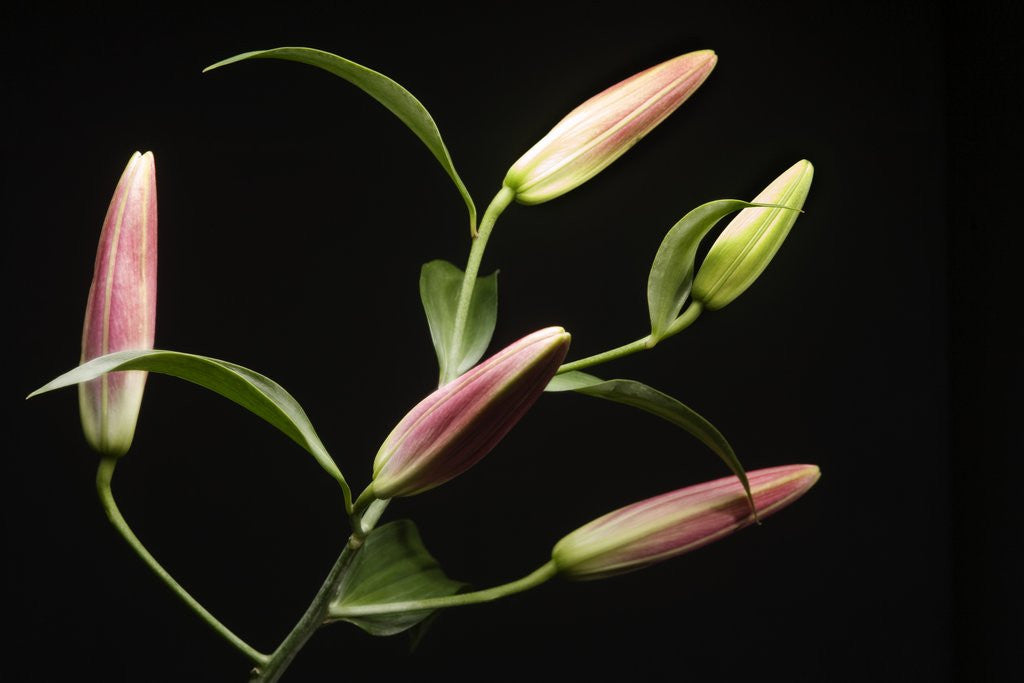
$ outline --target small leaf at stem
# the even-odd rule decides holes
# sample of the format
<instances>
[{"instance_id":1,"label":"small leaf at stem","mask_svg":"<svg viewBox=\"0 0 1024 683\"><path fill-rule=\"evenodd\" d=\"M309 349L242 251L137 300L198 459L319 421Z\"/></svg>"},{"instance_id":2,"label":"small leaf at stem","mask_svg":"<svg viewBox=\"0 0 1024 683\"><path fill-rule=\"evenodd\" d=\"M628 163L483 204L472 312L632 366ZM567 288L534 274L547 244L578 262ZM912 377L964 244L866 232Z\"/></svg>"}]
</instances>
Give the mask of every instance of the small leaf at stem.
<instances>
[{"instance_id":1,"label":"small leaf at stem","mask_svg":"<svg viewBox=\"0 0 1024 683\"><path fill-rule=\"evenodd\" d=\"M595 376L577 371L570 371L554 377L545 390L555 392L573 391L639 408L677 425L698 439L719 456L741 482L753 507L753 502L747 477L743 467L728 441L708 420L681 402L638 381L623 379L603 380Z\"/></svg>"},{"instance_id":2,"label":"small leaf at stem","mask_svg":"<svg viewBox=\"0 0 1024 683\"><path fill-rule=\"evenodd\" d=\"M475 365L484 354L491 340L497 319L497 271L488 276L478 278L470 304L463 338L460 345L453 337L458 298L464 275L462 270L445 260L435 260L427 263L422 267L420 281L420 294L440 368L440 383L445 384L454 379Z\"/></svg>"},{"instance_id":3,"label":"small leaf at stem","mask_svg":"<svg viewBox=\"0 0 1024 683\"><path fill-rule=\"evenodd\" d=\"M192 382L226 397L260 417L281 431L311 454L326 472L341 484L345 493L347 505L351 503L349 489L339 469L319 438L301 406L285 389L271 379L241 366L217 359L185 353L162 350L138 350L117 352L98 357L60 376L32 393L29 397L94 379L109 372L127 370L141 370L170 375Z\"/></svg>"},{"instance_id":4,"label":"small leaf at stem","mask_svg":"<svg viewBox=\"0 0 1024 683\"><path fill-rule=\"evenodd\" d=\"M405 88L387 76L332 53L306 47L282 47L278 48L243 53L218 62L205 68L204 72L248 59L269 58L298 62L323 69L347 81L361 89L382 104L405 124L428 148L450 177L465 202L469 214L471 232L476 235L476 209L470 194L456 171L452 160L434 120L425 107Z\"/></svg>"},{"instance_id":5,"label":"small leaf at stem","mask_svg":"<svg viewBox=\"0 0 1024 683\"><path fill-rule=\"evenodd\" d=\"M724 199L706 203L690 211L669 230L660 246L652 264L648 282L647 294L651 325L651 337L654 343L665 337L669 327L678 316L690 292L694 276L696 252L700 242L707 233L726 215L754 205L740 200Z\"/></svg>"},{"instance_id":6,"label":"small leaf at stem","mask_svg":"<svg viewBox=\"0 0 1024 683\"><path fill-rule=\"evenodd\" d=\"M437 562L424 547L416 526L411 520L397 520L377 528L369 534L339 588L339 596L332 605L334 609L419 600L454 595L467 584L447 578ZM358 626L372 635L383 636L393 635L409 629L427 618L434 611L427 609L409 612L341 618Z\"/></svg>"}]
</instances>

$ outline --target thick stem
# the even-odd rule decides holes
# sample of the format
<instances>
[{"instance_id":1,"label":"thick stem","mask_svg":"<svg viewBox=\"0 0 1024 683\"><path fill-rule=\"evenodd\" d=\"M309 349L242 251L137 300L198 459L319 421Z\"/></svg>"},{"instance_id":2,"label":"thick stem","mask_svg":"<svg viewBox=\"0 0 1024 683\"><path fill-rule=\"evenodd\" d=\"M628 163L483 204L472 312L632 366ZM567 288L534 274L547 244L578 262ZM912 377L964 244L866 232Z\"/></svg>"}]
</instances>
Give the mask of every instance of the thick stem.
<instances>
[{"instance_id":1,"label":"thick stem","mask_svg":"<svg viewBox=\"0 0 1024 683\"><path fill-rule=\"evenodd\" d=\"M491 232L497 219L513 200L515 196L514 191L504 185L493 199L482 217L478 233L473 239L471 250L469 255L457 304L452 340L456 347L455 357L459 356L458 352L461 347L471 301L483 255ZM449 378L443 378L443 382L453 378Z\"/></svg>"},{"instance_id":2,"label":"thick stem","mask_svg":"<svg viewBox=\"0 0 1024 683\"><path fill-rule=\"evenodd\" d=\"M595 355L561 365L556 374L560 374L589 367L603 363L654 347L658 342L649 335L641 339ZM694 301L688 307L669 327L662 339L672 336L685 329L696 320L704 308L701 303Z\"/></svg>"},{"instance_id":3,"label":"thick stem","mask_svg":"<svg viewBox=\"0 0 1024 683\"><path fill-rule=\"evenodd\" d=\"M257 665L263 665L269 660L268 656L254 649L219 621L182 587L156 560L142 544L132 531L121 514L115 502L111 488L112 477L117 462L116 458L104 458L100 463L96 479L98 494L107 517L122 536L152 571L196 613L223 637Z\"/></svg>"},{"instance_id":4,"label":"thick stem","mask_svg":"<svg viewBox=\"0 0 1024 683\"><path fill-rule=\"evenodd\" d=\"M348 607L333 608L330 613L331 619L405 612L452 607L491 601L531 589L553 578L557 573L557 569L552 560L551 560L527 576L509 583L483 590L449 596L407 601Z\"/></svg>"},{"instance_id":5,"label":"thick stem","mask_svg":"<svg viewBox=\"0 0 1024 683\"><path fill-rule=\"evenodd\" d=\"M278 681L301 649L327 618L329 606L345 573L359 549L360 545L354 544L351 540L346 545L311 603L299 621L252 679L254 683L272 683Z\"/></svg>"},{"instance_id":6,"label":"thick stem","mask_svg":"<svg viewBox=\"0 0 1024 683\"><path fill-rule=\"evenodd\" d=\"M364 500L368 487L356 505L356 516L353 520L354 532L309 606L299 621L261 668L257 669L252 683L272 683L279 680L299 652L316 631L328 620L330 603L337 597L339 587L354 558L359 551L366 536L372 531L388 504L388 500ZM365 507L367 512L358 517Z\"/></svg>"}]
</instances>

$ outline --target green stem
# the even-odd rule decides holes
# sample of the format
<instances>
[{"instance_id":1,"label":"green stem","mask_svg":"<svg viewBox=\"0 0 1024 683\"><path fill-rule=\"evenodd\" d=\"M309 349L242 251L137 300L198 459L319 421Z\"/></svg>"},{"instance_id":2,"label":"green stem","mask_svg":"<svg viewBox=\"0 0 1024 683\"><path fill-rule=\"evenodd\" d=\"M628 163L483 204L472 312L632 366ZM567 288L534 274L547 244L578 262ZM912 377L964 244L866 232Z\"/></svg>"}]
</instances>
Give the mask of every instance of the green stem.
<instances>
[{"instance_id":1,"label":"green stem","mask_svg":"<svg viewBox=\"0 0 1024 683\"><path fill-rule=\"evenodd\" d=\"M337 589L347 570L359 549L360 545L350 540L342 551L328 575L325 579L313 600L299 621L274 652L259 669L257 675L252 679L253 683L273 683L279 680L298 653L315 632L327 619L330 602L334 599Z\"/></svg>"},{"instance_id":2,"label":"green stem","mask_svg":"<svg viewBox=\"0 0 1024 683\"><path fill-rule=\"evenodd\" d=\"M604 352L568 363L561 365L556 374L560 374L589 367L603 363L651 348L659 342L649 335L643 338ZM685 329L697 319L704 307L698 302L691 302L690 306L670 325L662 339L675 335Z\"/></svg>"},{"instance_id":3,"label":"green stem","mask_svg":"<svg viewBox=\"0 0 1024 683\"><path fill-rule=\"evenodd\" d=\"M690 326L699 316L703 312L704 308L702 303L697 301L692 301L687 308L668 328L663 338L668 338L680 332Z\"/></svg>"},{"instance_id":4,"label":"green stem","mask_svg":"<svg viewBox=\"0 0 1024 683\"><path fill-rule=\"evenodd\" d=\"M313 600L299 621L258 671L252 683L273 683L279 680L299 652L320 626L328 620L330 604L336 598L341 584L351 563L362 546L362 542L374 527L390 501L375 499L368 492L373 490L369 486L359 497L355 506L357 512L353 518L353 533ZM366 512L359 517L365 507Z\"/></svg>"},{"instance_id":5,"label":"green stem","mask_svg":"<svg viewBox=\"0 0 1024 683\"><path fill-rule=\"evenodd\" d=\"M608 351L561 365L555 374L560 374L571 371L577 370L606 362L638 352L647 349L650 336L643 338Z\"/></svg>"},{"instance_id":6,"label":"green stem","mask_svg":"<svg viewBox=\"0 0 1024 683\"><path fill-rule=\"evenodd\" d=\"M353 535L360 543L367 533L371 530L376 522L376 519L370 524L368 529L364 529L363 519L365 510L376 500L371 484L360 494L353 505L349 517L350 523L353 531Z\"/></svg>"},{"instance_id":7,"label":"green stem","mask_svg":"<svg viewBox=\"0 0 1024 683\"><path fill-rule=\"evenodd\" d=\"M142 544L132 531L121 514L114 499L111 488L112 477L117 462L116 458L105 458L100 462L96 479L98 493L106 515L117 530L133 549L158 577L194 611L216 631L258 666L264 664L269 660L268 656L254 649L219 621L182 587L156 560Z\"/></svg>"},{"instance_id":8,"label":"green stem","mask_svg":"<svg viewBox=\"0 0 1024 683\"><path fill-rule=\"evenodd\" d=\"M491 232L499 216L511 203L515 196L515 192L504 185L491 202L481 220L478 233L474 236L457 304L452 340L456 347L454 357L458 357L458 352L461 347L471 301L484 251Z\"/></svg>"},{"instance_id":9,"label":"green stem","mask_svg":"<svg viewBox=\"0 0 1024 683\"><path fill-rule=\"evenodd\" d=\"M417 600L347 607L333 607L329 613L332 619L375 615L452 607L491 601L531 589L549 580L557 574L557 569L553 561L549 561L527 576L509 583L483 590L462 594Z\"/></svg>"},{"instance_id":10,"label":"green stem","mask_svg":"<svg viewBox=\"0 0 1024 683\"><path fill-rule=\"evenodd\" d=\"M375 526L391 501L391 499L376 499L367 507L366 512L362 515L360 523L360 531L363 536L367 535Z\"/></svg>"}]
</instances>

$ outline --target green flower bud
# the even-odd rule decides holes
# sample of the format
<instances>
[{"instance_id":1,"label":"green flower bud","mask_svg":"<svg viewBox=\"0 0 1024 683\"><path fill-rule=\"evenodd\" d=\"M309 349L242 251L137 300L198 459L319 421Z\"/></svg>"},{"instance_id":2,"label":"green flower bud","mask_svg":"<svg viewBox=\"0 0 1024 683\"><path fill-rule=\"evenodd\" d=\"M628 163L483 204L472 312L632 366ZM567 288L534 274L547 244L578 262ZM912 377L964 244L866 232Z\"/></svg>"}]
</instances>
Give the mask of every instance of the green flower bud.
<instances>
[{"instance_id":1,"label":"green flower bud","mask_svg":"<svg viewBox=\"0 0 1024 683\"><path fill-rule=\"evenodd\" d=\"M809 191L813 175L813 166L808 160L802 160L783 173L754 199L754 203L776 204L786 208L748 208L743 210L732 220L712 246L693 283L692 298L712 310L724 307L746 290L767 266L778 250L798 216Z\"/></svg>"}]
</instances>

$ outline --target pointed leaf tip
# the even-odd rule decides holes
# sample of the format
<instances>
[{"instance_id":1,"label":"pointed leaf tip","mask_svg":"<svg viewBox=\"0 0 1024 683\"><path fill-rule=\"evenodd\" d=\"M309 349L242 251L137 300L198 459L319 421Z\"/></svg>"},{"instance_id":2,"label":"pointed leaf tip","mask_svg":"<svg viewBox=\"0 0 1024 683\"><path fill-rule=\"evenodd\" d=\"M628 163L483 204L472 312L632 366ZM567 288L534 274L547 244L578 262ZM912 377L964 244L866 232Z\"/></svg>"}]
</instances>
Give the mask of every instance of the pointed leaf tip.
<instances>
[{"instance_id":1,"label":"pointed leaf tip","mask_svg":"<svg viewBox=\"0 0 1024 683\"><path fill-rule=\"evenodd\" d=\"M276 382L256 372L229 362L198 355L162 350L119 351L98 357L67 372L31 393L29 397L94 379L110 372L126 370L141 370L174 376L199 385L225 397L253 413L278 429L312 455L324 470L342 486L348 508L351 504L351 494L345 479L320 439L304 411L295 398Z\"/></svg>"},{"instance_id":2,"label":"pointed leaf tip","mask_svg":"<svg viewBox=\"0 0 1024 683\"><path fill-rule=\"evenodd\" d=\"M555 376L545 389L550 392L572 391L638 408L661 418L681 428L699 440L720 458L740 481L753 511L753 500L747 475L730 443L712 423L691 408L674 398L638 381L626 379L605 380L579 371L571 371Z\"/></svg>"},{"instance_id":3,"label":"pointed leaf tip","mask_svg":"<svg viewBox=\"0 0 1024 683\"><path fill-rule=\"evenodd\" d=\"M428 148L448 175L465 202L469 218L471 233L476 234L476 208L468 190L456 170L452 159L433 118L420 101L401 85L385 75L337 55L317 49L302 47L282 47L270 49L246 52L220 61L205 68L203 73L223 66L250 59L278 59L297 62L322 69L351 83L375 99L402 121Z\"/></svg>"}]
</instances>

